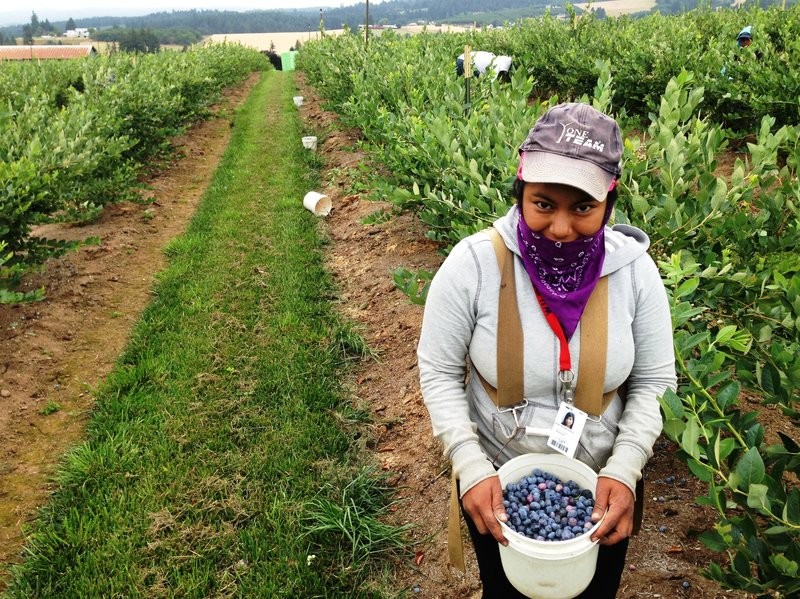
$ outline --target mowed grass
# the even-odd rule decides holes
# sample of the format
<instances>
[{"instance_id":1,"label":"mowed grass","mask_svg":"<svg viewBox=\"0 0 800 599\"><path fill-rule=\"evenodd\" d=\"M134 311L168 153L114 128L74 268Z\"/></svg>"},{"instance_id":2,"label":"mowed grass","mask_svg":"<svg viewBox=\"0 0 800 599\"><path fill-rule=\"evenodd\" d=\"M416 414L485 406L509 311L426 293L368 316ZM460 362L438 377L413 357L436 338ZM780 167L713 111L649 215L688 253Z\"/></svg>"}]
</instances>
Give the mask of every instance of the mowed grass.
<instances>
[{"instance_id":1,"label":"mowed grass","mask_svg":"<svg viewBox=\"0 0 800 599\"><path fill-rule=\"evenodd\" d=\"M236 116L231 143L187 233L168 245L169 267L159 275L152 299L115 370L101 389L85 442L70 452L58 476L59 488L30 530L24 563L14 567L5 597L384 597L376 583L403 549L402 531L382 524L379 519L391 502L389 492L355 447L368 412L352 407L341 382L349 358L368 352L353 325L339 321L332 306L337 293L322 263L323 240L317 218L302 207L302 197L315 182L315 157L300 145L302 130L291 96L295 93L291 73L267 72Z\"/></svg>"}]
</instances>

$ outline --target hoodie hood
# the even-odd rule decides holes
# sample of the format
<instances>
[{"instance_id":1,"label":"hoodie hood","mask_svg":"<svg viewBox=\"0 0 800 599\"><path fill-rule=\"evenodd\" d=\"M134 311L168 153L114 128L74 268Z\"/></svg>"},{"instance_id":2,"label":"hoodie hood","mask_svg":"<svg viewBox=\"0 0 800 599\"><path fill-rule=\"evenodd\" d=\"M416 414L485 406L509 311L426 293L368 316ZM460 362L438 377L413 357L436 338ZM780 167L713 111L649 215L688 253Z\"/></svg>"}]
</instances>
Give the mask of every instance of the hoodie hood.
<instances>
[{"instance_id":1,"label":"hoodie hood","mask_svg":"<svg viewBox=\"0 0 800 599\"><path fill-rule=\"evenodd\" d=\"M649 238L642 230L630 225L620 224L605 228L605 257L602 269L601 276L610 274L631 263L647 252L650 244ZM519 213L518 208L515 204L504 216L499 218L493 225L500 233L507 247L513 251L516 255L521 256L517 241L517 233L516 226Z\"/></svg>"}]
</instances>

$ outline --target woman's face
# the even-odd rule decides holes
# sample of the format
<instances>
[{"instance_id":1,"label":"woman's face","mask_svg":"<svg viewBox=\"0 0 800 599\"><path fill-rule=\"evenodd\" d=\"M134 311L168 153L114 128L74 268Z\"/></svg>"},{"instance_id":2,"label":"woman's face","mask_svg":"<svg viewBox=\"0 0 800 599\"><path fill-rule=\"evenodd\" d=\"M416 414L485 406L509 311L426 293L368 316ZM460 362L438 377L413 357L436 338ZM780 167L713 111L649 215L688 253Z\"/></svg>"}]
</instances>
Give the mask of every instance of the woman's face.
<instances>
[{"instance_id":1,"label":"woman's face","mask_svg":"<svg viewBox=\"0 0 800 599\"><path fill-rule=\"evenodd\" d=\"M603 226L605 214L605 202L598 202L580 189L562 184L542 183L525 183L522 200L522 212L525 222L532 231L542 234L547 239L557 242L568 242L593 235Z\"/></svg>"}]
</instances>

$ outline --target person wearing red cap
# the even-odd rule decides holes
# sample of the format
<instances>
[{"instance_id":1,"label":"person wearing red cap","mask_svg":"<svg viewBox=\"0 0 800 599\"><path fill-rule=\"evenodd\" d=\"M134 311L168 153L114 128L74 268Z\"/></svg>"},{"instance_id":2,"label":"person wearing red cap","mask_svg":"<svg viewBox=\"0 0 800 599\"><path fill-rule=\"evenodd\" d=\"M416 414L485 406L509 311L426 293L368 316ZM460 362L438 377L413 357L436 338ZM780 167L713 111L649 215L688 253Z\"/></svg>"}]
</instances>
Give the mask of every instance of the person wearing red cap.
<instances>
[{"instance_id":1,"label":"person wearing red cap","mask_svg":"<svg viewBox=\"0 0 800 599\"><path fill-rule=\"evenodd\" d=\"M623 145L617 121L584 103L565 103L550 108L537 121L520 147L517 177L513 187L515 205L492 225L513 257L518 308L523 337L523 396L518 406L503 411L492 401L488 387L498 387L498 328L500 273L491 236L482 231L465 238L452 249L433 279L428 292L417 353L421 388L433 429L456 476L463 514L475 549L485 599L525 597L509 583L500 561L498 544L508 544L498 520L509 522L496 469L516 455L560 451L547 441L554 430L561 430L566 409L574 415L571 433L579 437L572 456L598 472L592 519L600 522L591 537L601 545L594 578L580 597L588 599L615 598L624 566L629 537L633 531L636 487L662 426L658 397L676 386L672 326L667 296L658 269L647 251L650 242L645 233L631 225L608 225L618 193ZM608 307L606 361L603 393L610 396L599 414L589 417L573 406L568 380L580 386L581 322L587 302L602 276L607 278ZM624 384L626 393L615 392Z\"/></svg>"}]
</instances>

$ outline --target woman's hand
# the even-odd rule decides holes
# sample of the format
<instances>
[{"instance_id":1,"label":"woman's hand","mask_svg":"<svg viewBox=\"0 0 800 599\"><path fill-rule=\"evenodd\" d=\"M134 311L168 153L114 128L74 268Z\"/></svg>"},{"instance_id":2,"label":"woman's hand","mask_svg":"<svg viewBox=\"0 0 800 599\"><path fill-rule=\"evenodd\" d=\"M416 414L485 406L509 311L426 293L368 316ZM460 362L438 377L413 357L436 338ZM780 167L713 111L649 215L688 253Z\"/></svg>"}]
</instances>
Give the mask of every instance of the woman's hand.
<instances>
[{"instance_id":1,"label":"woman's hand","mask_svg":"<svg viewBox=\"0 0 800 599\"><path fill-rule=\"evenodd\" d=\"M477 484L464 494L462 500L463 507L475 524L479 533L484 534L490 533L498 542L505 546L509 543L504 536L497 518L500 518L503 522L507 522L507 515L503 503L503 494L498 476L493 476Z\"/></svg>"},{"instance_id":2,"label":"woman's hand","mask_svg":"<svg viewBox=\"0 0 800 599\"><path fill-rule=\"evenodd\" d=\"M602 545L612 545L630 536L633 530L634 504L635 500L632 492L625 484L610 478L600 476L598 480L595 496L595 504L592 515L592 521L596 523L605 515L602 523L592 535L592 541L598 541Z\"/></svg>"}]
</instances>

